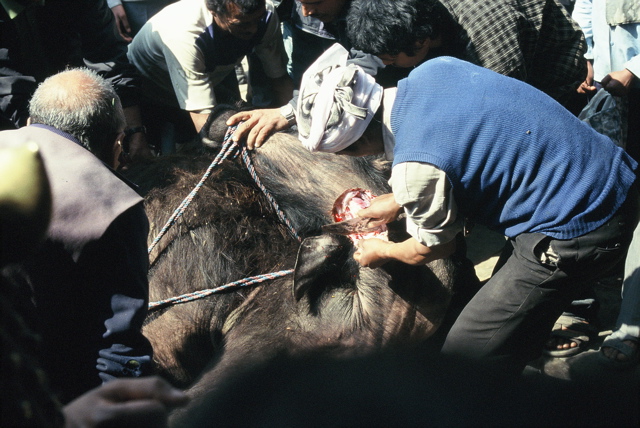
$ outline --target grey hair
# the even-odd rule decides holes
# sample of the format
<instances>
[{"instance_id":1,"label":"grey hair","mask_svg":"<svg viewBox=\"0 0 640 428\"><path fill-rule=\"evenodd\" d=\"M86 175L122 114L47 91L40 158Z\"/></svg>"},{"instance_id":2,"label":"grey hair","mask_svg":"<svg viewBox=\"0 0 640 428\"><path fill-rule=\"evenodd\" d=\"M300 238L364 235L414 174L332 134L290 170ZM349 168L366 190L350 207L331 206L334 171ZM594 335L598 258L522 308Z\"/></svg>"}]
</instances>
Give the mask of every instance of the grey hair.
<instances>
[{"instance_id":1,"label":"grey hair","mask_svg":"<svg viewBox=\"0 0 640 428\"><path fill-rule=\"evenodd\" d=\"M100 159L106 160L117 134L123 130L126 124L122 106L119 98L111 84L92 70L85 68L74 68L59 73L48 78L38 86L29 103L29 112L32 122L51 126L59 130L72 135Z\"/></svg>"}]
</instances>

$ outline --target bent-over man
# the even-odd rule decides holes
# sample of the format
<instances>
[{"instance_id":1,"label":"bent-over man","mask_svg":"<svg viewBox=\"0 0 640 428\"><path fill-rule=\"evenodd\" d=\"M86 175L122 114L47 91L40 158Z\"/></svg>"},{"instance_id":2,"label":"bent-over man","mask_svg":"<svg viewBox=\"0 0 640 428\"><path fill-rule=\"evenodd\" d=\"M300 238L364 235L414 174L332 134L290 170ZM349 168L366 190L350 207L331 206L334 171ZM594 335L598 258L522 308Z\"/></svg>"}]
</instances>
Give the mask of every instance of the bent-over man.
<instances>
[{"instance_id":1,"label":"bent-over man","mask_svg":"<svg viewBox=\"0 0 640 428\"><path fill-rule=\"evenodd\" d=\"M167 137L167 131L163 132L165 140L162 144L164 153L173 151L183 135L194 136L204 124L211 109L225 97L231 99L240 97L234 66L254 50L261 62L265 74L270 79L275 96L280 106L290 100L293 93L293 84L286 70L287 59L278 18L270 1L260 0L235 1L229 0L182 0L166 7L155 15L145 24L129 46L128 57L144 77L143 93L147 100L145 104L146 114L155 117L156 132L168 123L173 123L175 137Z\"/></svg>"},{"instance_id":2,"label":"bent-over man","mask_svg":"<svg viewBox=\"0 0 640 428\"><path fill-rule=\"evenodd\" d=\"M398 83L398 88L383 91L364 71L346 63L323 65L310 71L301 88L301 99L308 100L305 113L299 110L300 139L309 150L361 155L385 152L393 162L390 184L394 193L376 198L370 207L357 213L381 223L395 220L402 211L406 212L409 239L398 244L371 238L362 242L354 257L363 265L376 268L393 259L410 264L421 264L450 255L466 218L507 235L514 248L512 256L465 307L448 334L442 351L447 354L502 363L515 372L521 372L527 362L537 357L555 320L588 282L604 274L625 256L638 216L638 195L635 172L637 164L625 151L581 121L547 95L525 83L449 56L426 61Z\"/></svg>"},{"instance_id":3,"label":"bent-over man","mask_svg":"<svg viewBox=\"0 0 640 428\"><path fill-rule=\"evenodd\" d=\"M30 125L19 129L0 132L0 147L12 147L35 141L38 145L51 187L52 203L51 220L42 245L24 261L4 269L2 274L31 288L37 332L41 334L46 355L42 362L46 372L50 375L53 388L67 402L101 383L117 377L136 377L151 373L152 351L150 344L140 331L148 306L147 255L146 244L148 225L141 198L111 167L117 168L125 126L125 120L119 99L110 84L89 69L71 69L48 78L36 90L30 102Z\"/></svg>"}]
</instances>

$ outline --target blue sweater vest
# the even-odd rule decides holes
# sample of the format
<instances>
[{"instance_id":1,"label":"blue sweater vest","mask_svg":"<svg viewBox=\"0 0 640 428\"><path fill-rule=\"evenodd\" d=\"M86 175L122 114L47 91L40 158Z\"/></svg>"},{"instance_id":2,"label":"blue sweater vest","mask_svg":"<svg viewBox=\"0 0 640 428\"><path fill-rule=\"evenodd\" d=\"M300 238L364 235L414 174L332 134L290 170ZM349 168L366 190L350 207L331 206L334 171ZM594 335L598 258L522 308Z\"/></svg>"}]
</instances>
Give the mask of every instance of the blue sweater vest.
<instances>
[{"instance_id":1,"label":"blue sweater vest","mask_svg":"<svg viewBox=\"0 0 640 428\"><path fill-rule=\"evenodd\" d=\"M635 177L636 162L610 140L579 120L559 104L540 91L522 82L454 58L441 57L426 62L399 83L391 118L392 130L396 138L394 165L404 162L420 162L432 164L445 172L452 185L459 211L469 219L513 237L524 232L539 232L558 239L568 239L588 233L606 222L622 204Z\"/></svg>"}]
</instances>

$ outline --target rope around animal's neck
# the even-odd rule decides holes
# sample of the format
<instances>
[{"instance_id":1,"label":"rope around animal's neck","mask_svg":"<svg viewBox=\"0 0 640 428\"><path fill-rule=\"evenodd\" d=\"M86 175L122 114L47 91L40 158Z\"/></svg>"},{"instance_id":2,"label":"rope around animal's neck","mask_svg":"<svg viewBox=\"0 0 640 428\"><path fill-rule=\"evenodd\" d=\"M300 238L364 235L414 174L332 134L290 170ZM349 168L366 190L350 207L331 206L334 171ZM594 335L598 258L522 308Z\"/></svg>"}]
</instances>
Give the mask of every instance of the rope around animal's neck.
<instances>
[{"instance_id":1,"label":"rope around animal's neck","mask_svg":"<svg viewBox=\"0 0 640 428\"><path fill-rule=\"evenodd\" d=\"M285 224L294 238L301 242L302 240L288 218L287 218L275 199L262 183L253 166L247 149L243 146L241 150L242 156L241 158L247 169L257 185L271 204L280 220Z\"/></svg>"},{"instance_id":2,"label":"rope around animal's neck","mask_svg":"<svg viewBox=\"0 0 640 428\"><path fill-rule=\"evenodd\" d=\"M237 143L233 142L230 138L236 127L229 127L225 135L222 149L214 159L199 182L185 199L180 204L171 216L148 248L149 255L155 247L170 228L184 212L210 175L214 168L224 160L230 157L234 159L237 155Z\"/></svg>"},{"instance_id":3,"label":"rope around animal's neck","mask_svg":"<svg viewBox=\"0 0 640 428\"><path fill-rule=\"evenodd\" d=\"M208 178L215 167L228 158L235 159L241 151L242 160L255 182L272 206L280 220L287 226L292 236L301 241L300 237L291 223L279 207L275 199L261 182L254 168L246 148L230 139L238 125L228 127L224 139L222 148L206 171L200 181L174 212L148 248L149 255L158 243L170 228L184 212ZM215 288L189 293L163 300L149 303L148 307L149 313L167 306L196 300L236 286L246 286L281 277L293 273L293 270L284 270L282 271L259 275L243 279Z\"/></svg>"},{"instance_id":4,"label":"rope around animal's neck","mask_svg":"<svg viewBox=\"0 0 640 428\"><path fill-rule=\"evenodd\" d=\"M263 193L274 209L279 218L288 228L293 237L300 241L302 240L291 223L279 206L271 194L261 182L253 166L247 150L244 146L242 147L231 139L237 125L228 127L227 131L225 135L222 148L204 174L200 181L185 199L181 203L171 216L148 248L149 255L169 229L184 212L208 178L215 167L228 158L235 159L241 151L242 154L242 160L256 184Z\"/></svg>"},{"instance_id":5,"label":"rope around animal's neck","mask_svg":"<svg viewBox=\"0 0 640 428\"><path fill-rule=\"evenodd\" d=\"M246 278L223 285L215 288L203 290L185 294L167 299L149 303L148 307L148 311L151 312L158 310L170 305L178 304L196 300L233 287L241 287L253 285L264 281L278 278L293 273L293 270L283 270L281 271L269 273Z\"/></svg>"}]
</instances>

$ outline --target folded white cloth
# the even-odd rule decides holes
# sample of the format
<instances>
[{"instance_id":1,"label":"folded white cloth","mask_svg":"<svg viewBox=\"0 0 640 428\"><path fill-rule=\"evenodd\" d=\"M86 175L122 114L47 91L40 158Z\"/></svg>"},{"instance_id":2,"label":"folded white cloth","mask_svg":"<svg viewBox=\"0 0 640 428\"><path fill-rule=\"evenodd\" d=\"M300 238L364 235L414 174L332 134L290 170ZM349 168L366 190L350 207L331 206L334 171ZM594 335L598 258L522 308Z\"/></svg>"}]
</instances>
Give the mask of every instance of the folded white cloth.
<instances>
[{"instance_id":1,"label":"folded white cloth","mask_svg":"<svg viewBox=\"0 0 640 428\"><path fill-rule=\"evenodd\" d=\"M297 115L297 121L300 141L309 151L336 152L342 150L359 139L369 124L381 103L383 91L382 87L376 83L374 78L357 65L347 64L348 50L336 43L314 62L304 74L301 83Z\"/></svg>"}]
</instances>

